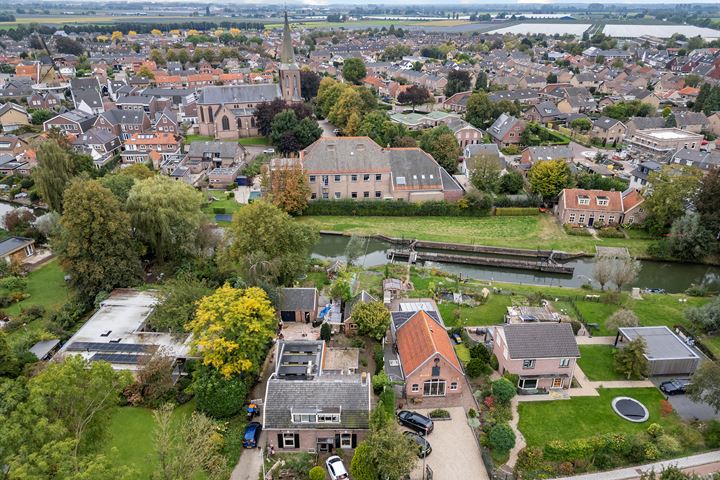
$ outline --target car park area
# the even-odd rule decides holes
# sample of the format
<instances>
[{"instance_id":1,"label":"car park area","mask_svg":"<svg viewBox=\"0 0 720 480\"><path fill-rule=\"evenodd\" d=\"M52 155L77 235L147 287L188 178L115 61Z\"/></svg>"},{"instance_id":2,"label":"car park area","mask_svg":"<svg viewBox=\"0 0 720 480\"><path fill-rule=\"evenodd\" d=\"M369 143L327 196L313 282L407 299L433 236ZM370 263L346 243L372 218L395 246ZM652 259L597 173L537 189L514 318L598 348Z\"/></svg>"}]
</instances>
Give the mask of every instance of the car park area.
<instances>
[{"instance_id":1,"label":"car park area","mask_svg":"<svg viewBox=\"0 0 720 480\"><path fill-rule=\"evenodd\" d=\"M686 420L708 420L717 418L717 415L712 407L704 403L696 402L690 399L688 395L684 393L673 395L668 395L663 393L679 416ZM674 379L676 377L652 377L651 380L658 388L664 382Z\"/></svg>"}]
</instances>

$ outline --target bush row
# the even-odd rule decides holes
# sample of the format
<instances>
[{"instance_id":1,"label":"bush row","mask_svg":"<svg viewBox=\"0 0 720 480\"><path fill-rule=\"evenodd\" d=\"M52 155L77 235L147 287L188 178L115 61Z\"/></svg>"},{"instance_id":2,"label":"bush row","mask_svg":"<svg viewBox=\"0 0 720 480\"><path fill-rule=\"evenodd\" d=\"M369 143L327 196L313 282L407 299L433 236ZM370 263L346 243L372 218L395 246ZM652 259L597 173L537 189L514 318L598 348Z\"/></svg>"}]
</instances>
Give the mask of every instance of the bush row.
<instances>
[{"instance_id":1,"label":"bush row","mask_svg":"<svg viewBox=\"0 0 720 480\"><path fill-rule=\"evenodd\" d=\"M568 235L579 236L592 236L590 232L585 228L581 227L574 227L568 224L563 224L563 228Z\"/></svg>"},{"instance_id":2,"label":"bush row","mask_svg":"<svg viewBox=\"0 0 720 480\"><path fill-rule=\"evenodd\" d=\"M540 212L537 207L503 207L501 208L495 208L495 216L525 216L538 215Z\"/></svg>"},{"instance_id":3,"label":"bush row","mask_svg":"<svg viewBox=\"0 0 720 480\"><path fill-rule=\"evenodd\" d=\"M598 236L604 238L625 238L625 234L620 230L612 227L608 227L598 230Z\"/></svg>"},{"instance_id":4,"label":"bush row","mask_svg":"<svg viewBox=\"0 0 720 480\"><path fill-rule=\"evenodd\" d=\"M483 202L475 205L463 199L458 202L436 201L428 201L420 203L414 203L399 201L373 201L345 199L333 200L312 200L302 214L307 215L341 215L366 216L487 216L492 206L489 198Z\"/></svg>"}]
</instances>

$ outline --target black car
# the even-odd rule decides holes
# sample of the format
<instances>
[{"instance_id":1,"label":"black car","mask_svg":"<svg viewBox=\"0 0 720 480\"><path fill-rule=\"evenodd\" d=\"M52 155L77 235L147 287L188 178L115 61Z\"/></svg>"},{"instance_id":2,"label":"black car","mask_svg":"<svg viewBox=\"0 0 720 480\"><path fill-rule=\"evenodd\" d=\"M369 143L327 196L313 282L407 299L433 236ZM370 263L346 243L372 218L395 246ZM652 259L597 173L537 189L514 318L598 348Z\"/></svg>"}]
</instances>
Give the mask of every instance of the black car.
<instances>
[{"instance_id":1,"label":"black car","mask_svg":"<svg viewBox=\"0 0 720 480\"><path fill-rule=\"evenodd\" d=\"M416 412L402 410L397 413L397 417L400 424L405 426L413 430L422 435L428 434L432 432L434 427L432 420Z\"/></svg>"},{"instance_id":2,"label":"black car","mask_svg":"<svg viewBox=\"0 0 720 480\"><path fill-rule=\"evenodd\" d=\"M415 432L406 431L402 433L413 441L417 446L417 453L419 458L423 458L428 456L432 452L432 448L430 444L425 437Z\"/></svg>"},{"instance_id":3,"label":"black car","mask_svg":"<svg viewBox=\"0 0 720 480\"><path fill-rule=\"evenodd\" d=\"M672 395L683 394L686 392L686 388L690 383L690 381L685 379L674 379L660 383L659 389L668 395Z\"/></svg>"}]
</instances>

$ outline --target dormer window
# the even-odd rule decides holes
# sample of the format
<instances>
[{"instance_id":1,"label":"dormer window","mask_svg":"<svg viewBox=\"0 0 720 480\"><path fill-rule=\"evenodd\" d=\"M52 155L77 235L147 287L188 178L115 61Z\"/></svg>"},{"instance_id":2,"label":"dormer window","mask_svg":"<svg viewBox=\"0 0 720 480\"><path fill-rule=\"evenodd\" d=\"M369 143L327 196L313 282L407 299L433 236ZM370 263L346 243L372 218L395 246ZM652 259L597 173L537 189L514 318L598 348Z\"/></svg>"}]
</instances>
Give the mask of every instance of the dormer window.
<instances>
[{"instance_id":1,"label":"dormer window","mask_svg":"<svg viewBox=\"0 0 720 480\"><path fill-rule=\"evenodd\" d=\"M600 206L608 206L609 204L609 198L607 197L597 197L597 205Z\"/></svg>"},{"instance_id":2,"label":"dormer window","mask_svg":"<svg viewBox=\"0 0 720 480\"><path fill-rule=\"evenodd\" d=\"M578 195L578 204L581 205L590 205L590 199L589 197L584 195L580 195L579 197Z\"/></svg>"}]
</instances>

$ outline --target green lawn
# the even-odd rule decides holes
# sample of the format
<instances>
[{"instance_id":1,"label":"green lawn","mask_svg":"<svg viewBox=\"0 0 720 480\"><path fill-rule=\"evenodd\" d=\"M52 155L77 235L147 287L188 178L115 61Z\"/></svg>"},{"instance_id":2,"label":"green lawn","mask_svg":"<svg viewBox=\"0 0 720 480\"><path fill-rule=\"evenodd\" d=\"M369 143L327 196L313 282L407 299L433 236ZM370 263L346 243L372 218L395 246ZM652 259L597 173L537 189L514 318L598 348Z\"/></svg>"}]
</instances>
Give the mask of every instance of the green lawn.
<instances>
[{"instance_id":1,"label":"green lawn","mask_svg":"<svg viewBox=\"0 0 720 480\"><path fill-rule=\"evenodd\" d=\"M244 138L240 138L237 142L242 145L255 145L266 146L270 145L270 141L268 137L246 137ZM206 136L194 134L190 134L185 136L185 143L189 144L196 141L215 141L214 137L210 136ZM221 140L224 141L234 141L232 140Z\"/></svg>"},{"instance_id":2,"label":"green lawn","mask_svg":"<svg viewBox=\"0 0 720 480\"><path fill-rule=\"evenodd\" d=\"M614 334L614 332L609 332L605 327L605 321L616 311L621 307L617 305L600 302L586 301L576 301L575 304L577 308L587 323L595 323L600 326L599 330L593 330L592 335L602 336Z\"/></svg>"},{"instance_id":3,"label":"green lawn","mask_svg":"<svg viewBox=\"0 0 720 480\"><path fill-rule=\"evenodd\" d=\"M471 307L464 305L458 305L451 302L443 302L437 305L444 321L447 326L482 326L495 325L503 323L507 307L512 305L514 297L509 295L499 295L491 294L485 304L475 307ZM458 309L460 313L459 318L456 319L455 314Z\"/></svg>"},{"instance_id":4,"label":"green lawn","mask_svg":"<svg viewBox=\"0 0 720 480\"><path fill-rule=\"evenodd\" d=\"M565 233L550 215L508 217L421 217L403 218L375 216L362 217L346 216L315 216L299 217L299 221L314 225L321 230L328 230L367 235L381 234L389 236L434 241L496 246L508 246L530 249L552 249L570 252L595 253L595 245L610 246L627 246L634 255L644 255L651 239L613 239L609 238L596 240L591 237L572 236Z\"/></svg>"},{"instance_id":5,"label":"green lawn","mask_svg":"<svg viewBox=\"0 0 720 480\"><path fill-rule=\"evenodd\" d=\"M458 344L454 345L455 352L458 358L464 365L468 363L471 359L469 350L467 346L463 343L464 344Z\"/></svg>"},{"instance_id":6,"label":"green lawn","mask_svg":"<svg viewBox=\"0 0 720 480\"><path fill-rule=\"evenodd\" d=\"M602 381L627 380L624 376L615 372L613 360L614 347L609 345L579 345L580 354L581 354L578 364L590 381Z\"/></svg>"},{"instance_id":7,"label":"green lawn","mask_svg":"<svg viewBox=\"0 0 720 480\"><path fill-rule=\"evenodd\" d=\"M660 414L660 402L664 397L656 388L630 388L628 389L599 389L600 397L575 397L568 400L555 400L535 402L520 402L518 406L519 414L519 428L526 440L528 445L541 447L552 440L569 440L614 432L637 433L646 430L651 423L657 423L667 428L678 424L679 420L674 414L663 418ZM632 423L621 418L611 409L611 400L618 396L626 396L634 398L643 403L651 414L648 421L640 424Z\"/></svg>"}]
</instances>

